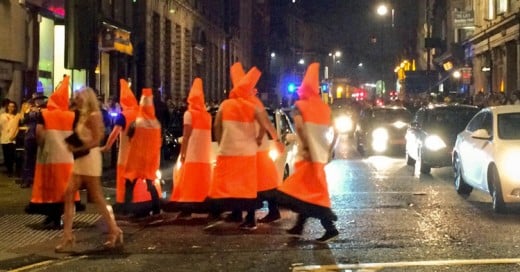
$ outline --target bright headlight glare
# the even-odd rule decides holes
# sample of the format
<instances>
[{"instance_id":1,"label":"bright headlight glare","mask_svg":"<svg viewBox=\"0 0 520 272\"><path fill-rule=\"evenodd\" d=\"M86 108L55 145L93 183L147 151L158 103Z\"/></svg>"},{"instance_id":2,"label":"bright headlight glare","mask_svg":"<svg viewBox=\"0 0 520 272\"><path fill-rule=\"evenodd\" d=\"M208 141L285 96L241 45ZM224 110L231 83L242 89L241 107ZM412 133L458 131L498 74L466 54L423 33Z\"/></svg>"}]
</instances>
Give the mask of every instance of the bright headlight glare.
<instances>
[{"instance_id":1,"label":"bright headlight glare","mask_svg":"<svg viewBox=\"0 0 520 272\"><path fill-rule=\"evenodd\" d=\"M399 129L403 128L408 124L404 122L399 120L399 121L394 122L393 125L395 127Z\"/></svg>"},{"instance_id":2,"label":"bright headlight glare","mask_svg":"<svg viewBox=\"0 0 520 272\"><path fill-rule=\"evenodd\" d=\"M335 119L335 126L339 133L345 133L351 131L353 126L352 120L350 117L346 116L343 115L336 118Z\"/></svg>"},{"instance_id":3,"label":"bright headlight glare","mask_svg":"<svg viewBox=\"0 0 520 272\"><path fill-rule=\"evenodd\" d=\"M520 168L518 165L518 161L520 158L520 150L514 150L506 153L502 159L505 172L504 174L508 177L513 180L520 181Z\"/></svg>"},{"instance_id":4,"label":"bright headlight glare","mask_svg":"<svg viewBox=\"0 0 520 272\"><path fill-rule=\"evenodd\" d=\"M161 178L162 180L162 174L160 170L156 170L156 178L160 180Z\"/></svg>"},{"instance_id":5,"label":"bright headlight glare","mask_svg":"<svg viewBox=\"0 0 520 272\"><path fill-rule=\"evenodd\" d=\"M435 135L430 135L432 136L428 136L425 140L425 145L429 150L436 151L446 147L446 145L445 143L439 136Z\"/></svg>"},{"instance_id":6,"label":"bright headlight glare","mask_svg":"<svg viewBox=\"0 0 520 272\"><path fill-rule=\"evenodd\" d=\"M384 141L388 140L389 137L388 132L386 129L382 128L378 128L374 130L373 129L372 135L373 141Z\"/></svg>"},{"instance_id":7,"label":"bright headlight glare","mask_svg":"<svg viewBox=\"0 0 520 272\"><path fill-rule=\"evenodd\" d=\"M274 162L279 156L279 152L275 149L271 149L268 154L269 154L269 156Z\"/></svg>"}]
</instances>

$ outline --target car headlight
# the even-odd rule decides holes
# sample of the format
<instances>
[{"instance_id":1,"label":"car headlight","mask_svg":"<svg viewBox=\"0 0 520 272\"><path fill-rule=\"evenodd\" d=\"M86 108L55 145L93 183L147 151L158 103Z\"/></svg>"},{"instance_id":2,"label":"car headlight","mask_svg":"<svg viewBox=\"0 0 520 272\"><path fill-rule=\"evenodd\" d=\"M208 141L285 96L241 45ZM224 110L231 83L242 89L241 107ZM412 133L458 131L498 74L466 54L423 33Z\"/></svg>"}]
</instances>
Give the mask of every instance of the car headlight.
<instances>
[{"instance_id":1,"label":"car headlight","mask_svg":"<svg viewBox=\"0 0 520 272\"><path fill-rule=\"evenodd\" d=\"M372 141L371 145L373 150L377 152L382 152L386 150L387 148L387 144L389 137L388 132L386 129L382 128L378 128L372 131Z\"/></svg>"},{"instance_id":2,"label":"car headlight","mask_svg":"<svg viewBox=\"0 0 520 272\"><path fill-rule=\"evenodd\" d=\"M392 125L398 129L401 129L407 126L407 123L404 122L399 120L399 121L394 122Z\"/></svg>"},{"instance_id":3,"label":"car headlight","mask_svg":"<svg viewBox=\"0 0 520 272\"><path fill-rule=\"evenodd\" d=\"M389 137L388 132L386 129L382 128L376 128L378 129L374 129L372 133L372 137L373 141L387 141Z\"/></svg>"},{"instance_id":4,"label":"car headlight","mask_svg":"<svg viewBox=\"0 0 520 272\"><path fill-rule=\"evenodd\" d=\"M501 160L502 160L503 164L504 174L508 177L513 180L520 181L520 167L518 167L518 161L520 158L520 150L510 150L505 154Z\"/></svg>"},{"instance_id":5,"label":"car headlight","mask_svg":"<svg viewBox=\"0 0 520 272\"><path fill-rule=\"evenodd\" d=\"M335 118L335 127L338 132L342 133L346 133L352 130L353 124L352 120L350 117L343 115Z\"/></svg>"},{"instance_id":6,"label":"car headlight","mask_svg":"<svg viewBox=\"0 0 520 272\"><path fill-rule=\"evenodd\" d=\"M276 160L279 156L280 155L278 151L277 150L273 148L274 149L270 149L268 154L270 158L274 161L276 161Z\"/></svg>"},{"instance_id":7,"label":"car headlight","mask_svg":"<svg viewBox=\"0 0 520 272\"><path fill-rule=\"evenodd\" d=\"M446 147L446 146L445 142L438 136L436 135L432 135L425 138L425 147L430 150L435 151L437 151L441 149Z\"/></svg>"}]
</instances>

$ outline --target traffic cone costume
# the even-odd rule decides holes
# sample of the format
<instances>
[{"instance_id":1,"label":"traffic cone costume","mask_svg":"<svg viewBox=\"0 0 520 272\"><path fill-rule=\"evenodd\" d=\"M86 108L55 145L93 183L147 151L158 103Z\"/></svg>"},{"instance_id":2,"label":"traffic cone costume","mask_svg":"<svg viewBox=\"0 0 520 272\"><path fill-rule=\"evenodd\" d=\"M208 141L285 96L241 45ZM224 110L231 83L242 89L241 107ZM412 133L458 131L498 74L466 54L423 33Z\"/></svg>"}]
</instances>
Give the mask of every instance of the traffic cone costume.
<instances>
[{"instance_id":1,"label":"traffic cone costume","mask_svg":"<svg viewBox=\"0 0 520 272\"><path fill-rule=\"evenodd\" d=\"M204 201L208 195L211 179L211 116L206 110L205 105L202 79L195 78L188 97L188 109L184 115L184 126L189 125L192 129L189 139L186 143L184 138L182 145L187 144L184 161L181 165L180 157L173 171L180 171L174 175L175 179L172 193L168 207L188 212L207 212Z\"/></svg>"},{"instance_id":2,"label":"traffic cone costume","mask_svg":"<svg viewBox=\"0 0 520 272\"><path fill-rule=\"evenodd\" d=\"M59 221L64 208L64 193L72 174L73 165L74 161L72 152L68 150L65 140L68 136L72 134L75 121L75 113L68 110L69 99L68 96L69 78L67 75L58 88L49 98L47 104L47 108L42 110L41 114L43 119L45 131L43 145L38 147L37 156L31 200L29 204L26 208L27 213L43 214ZM76 193L76 210L83 210L86 208L79 201L79 193Z\"/></svg>"},{"instance_id":3,"label":"traffic cone costume","mask_svg":"<svg viewBox=\"0 0 520 272\"><path fill-rule=\"evenodd\" d=\"M251 91L259 80L261 73L258 69L252 68L239 82L232 90L230 94L230 99L225 100L221 105L219 109L222 119L222 134L220 139L219 150L208 197L208 201L213 209L222 211L231 210L247 210L258 208L260 203L257 200L257 189L256 154L257 150L255 121L255 105L246 99L252 95Z\"/></svg>"},{"instance_id":4,"label":"traffic cone costume","mask_svg":"<svg viewBox=\"0 0 520 272\"><path fill-rule=\"evenodd\" d=\"M257 169L258 193L276 189L280 183L281 179L274 162L269 155L270 145L268 140L267 133L264 133L261 144L258 147L256 156L257 158ZM237 86L242 78L244 78L245 74L242 64L239 61L231 66L231 78L233 86ZM250 96L246 97L247 100L251 102L261 111L265 111L265 107L262 102L257 96L257 89L253 88ZM255 122L256 132L258 134L261 128L257 121Z\"/></svg>"},{"instance_id":5,"label":"traffic cone costume","mask_svg":"<svg viewBox=\"0 0 520 272\"><path fill-rule=\"evenodd\" d=\"M161 134L161 126L155 115L153 100L152 90L148 88L144 88L142 94L138 114L134 125L135 130L130 139L130 143L128 153L128 158L124 172L125 180L125 203L126 211L138 217L149 215L150 211L154 214L160 213L160 202L159 195L162 195L160 181L156 179L156 171L159 170L160 164Z\"/></svg>"},{"instance_id":6,"label":"traffic cone costume","mask_svg":"<svg viewBox=\"0 0 520 272\"><path fill-rule=\"evenodd\" d=\"M298 157L299 161L295 165L295 172L284 181L278 188L279 193L278 198L280 204L286 206L299 213L304 214L309 217L323 218L334 221L338 219L332 211L324 167L329 159L329 152L330 144L326 137L331 124L331 113L330 109L321 99L319 95L319 63L313 63L309 67L298 91L299 99L294 105L301 115L304 123L305 138L308 139L308 147L303 147L301 140L299 143ZM303 160L302 152L309 152L311 160Z\"/></svg>"},{"instance_id":7,"label":"traffic cone costume","mask_svg":"<svg viewBox=\"0 0 520 272\"><path fill-rule=\"evenodd\" d=\"M116 185L116 204L113 209L118 210L125 200L125 179L124 172L128 158L129 148L129 140L128 131L132 123L136 120L139 109L139 105L126 80L120 78L120 104L122 108L121 116L124 120L125 125L123 129L119 134L119 142L117 166Z\"/></svg>"}]
</instances>

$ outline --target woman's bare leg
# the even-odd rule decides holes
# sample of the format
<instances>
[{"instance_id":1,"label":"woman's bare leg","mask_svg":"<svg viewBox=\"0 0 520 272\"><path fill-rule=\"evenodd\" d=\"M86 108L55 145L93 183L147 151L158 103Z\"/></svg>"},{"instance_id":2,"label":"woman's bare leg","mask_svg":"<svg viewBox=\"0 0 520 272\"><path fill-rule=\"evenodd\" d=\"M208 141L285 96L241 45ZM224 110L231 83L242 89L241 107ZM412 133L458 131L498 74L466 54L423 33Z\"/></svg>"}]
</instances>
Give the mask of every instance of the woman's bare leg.
<instances>
[{"instance_id":1,"label":"woman's bare leg","mask_svg":"<svg viewBox=\"0 0 520 272\"><path fill-rule=\"evenodd\" d=\"M74 212L75 200L75 194L79 189L81 185L81 179L78 175L73 175L70 180L67 186L64 196L64 215L63 219L64 227L63 225L64 235L64 239L72 239L72 233L73 219L75 211Z\"/></svg>"},{"instance_id":2,"label":"woman's bare leg","mask_svg":"<svg viewBox=\"0 0 520 272\"><path fill-rule=\"evenodd\" d=\"M109 233L118 233L119 229L115 221L107 207L107 204L103 195L100 178L101 177L83 176L83 181L84 179L89 194L92 198L92 200L95 204L99 213L107 223L109 228Z\"/></svg>"}]
</instances>

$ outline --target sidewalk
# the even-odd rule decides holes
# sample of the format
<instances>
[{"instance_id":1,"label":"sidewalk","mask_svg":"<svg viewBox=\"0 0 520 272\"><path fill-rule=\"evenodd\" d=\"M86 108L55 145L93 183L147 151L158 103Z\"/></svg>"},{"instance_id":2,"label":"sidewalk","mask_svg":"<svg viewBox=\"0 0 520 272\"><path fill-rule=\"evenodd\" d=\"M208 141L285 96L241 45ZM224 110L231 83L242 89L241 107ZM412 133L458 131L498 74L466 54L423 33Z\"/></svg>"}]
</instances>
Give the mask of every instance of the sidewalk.
<instances>
[{"instance_id":1,"label":"sidewalk","mask_svg":"<svg viewBox=\"0 0 520 272\"><path fill-rule=\"evenodd\" d=\"M8 178L4 173L0 173L0 224L0 271L5 271L44 261L57 259L63 257L65 254L54 254L54 246L59 243L62 232L61 230L54 230L44 229L40 226L45 216L26 214L24 210L26 206L30 201L32 190L31 188L21 188L15 182L14 178ZM96 244L100 243L100 235L102 230L106 229L95 209L92 204L87 204L87 208L85 212L78 213L74 219L74 229L77 240L78 248L95 248ZM110 204L115 196L114 188L104 187L105 196ZM109 176L116 173L110 170L103 174L107 184L113 183ZM82 191L81 196L82 202L86 204L86 192Z\"/></svg>"}]
</instances>

